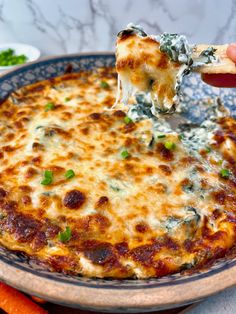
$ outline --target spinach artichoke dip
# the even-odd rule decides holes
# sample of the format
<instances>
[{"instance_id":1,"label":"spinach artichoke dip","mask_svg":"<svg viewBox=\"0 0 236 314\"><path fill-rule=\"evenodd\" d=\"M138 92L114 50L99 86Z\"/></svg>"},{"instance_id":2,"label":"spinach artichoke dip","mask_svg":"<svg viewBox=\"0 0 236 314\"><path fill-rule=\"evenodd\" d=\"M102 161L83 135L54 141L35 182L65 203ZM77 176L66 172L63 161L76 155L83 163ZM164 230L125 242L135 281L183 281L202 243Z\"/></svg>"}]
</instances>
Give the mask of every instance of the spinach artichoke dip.
<instances>
[{"instance_id":1,"label":"spinach artichoke dip","mask_svg":"<svg viewBox=\"0 0 236 314\"><path fill-rule=\"evenodd\" d=\"M154 115L152 100L145 94L138 94L130 106L118 105L113 109L117 87L116 72L114 68L101 68L92 72L72 73L24 87L11 94L0 106L0 244L7 249L24 253L31 259L38 261L50 270L69 274L105 278L140 278L159 277L188 269L196 269L210 264L215 260L228 254L235 244L236 200L235 162L236 150L236 124L219 100L212 100L208 106L209 117L201 125L181 124L174 131L164 114ZM175 96L176 74L180 66L177 62L169 65L168 74L169 86L161 98L161 104L166 105ZM212 51L208 51L206 59L212 58ZM160 62L164 65L167 61L163 56ZM159 101L155 108L161 108Z\"/></svg>"}]
</instances>

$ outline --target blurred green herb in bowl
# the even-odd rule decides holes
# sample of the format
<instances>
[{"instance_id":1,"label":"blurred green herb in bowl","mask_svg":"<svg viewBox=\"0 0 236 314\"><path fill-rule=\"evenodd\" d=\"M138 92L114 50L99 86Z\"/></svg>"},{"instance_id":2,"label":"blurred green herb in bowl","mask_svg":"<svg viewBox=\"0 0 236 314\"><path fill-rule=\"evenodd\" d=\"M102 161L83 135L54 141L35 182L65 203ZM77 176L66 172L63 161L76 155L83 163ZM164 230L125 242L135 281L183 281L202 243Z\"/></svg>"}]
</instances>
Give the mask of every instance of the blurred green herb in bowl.
<instances>
[{"instance_id":1,"label":"blurred green herb in bowl","mask_svg":"<svg viewBox=\"0 0 236 314\"><path fill-rule=\"evenodd\" d=\"M4 49L1 53L0 51L0 66L11 66L25 63L28 59L24 54L16 55L14 50L10 48L5 50Z\"/></svg>"}]
</instances>

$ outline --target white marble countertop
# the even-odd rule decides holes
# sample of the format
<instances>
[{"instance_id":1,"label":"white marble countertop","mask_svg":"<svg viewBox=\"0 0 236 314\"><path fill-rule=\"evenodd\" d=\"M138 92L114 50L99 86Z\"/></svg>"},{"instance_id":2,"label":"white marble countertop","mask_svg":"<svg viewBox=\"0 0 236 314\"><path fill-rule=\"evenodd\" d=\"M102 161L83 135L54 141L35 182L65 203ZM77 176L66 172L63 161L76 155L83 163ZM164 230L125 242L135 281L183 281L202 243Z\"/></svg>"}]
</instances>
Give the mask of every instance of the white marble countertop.
<instances>
[{"instance_id":1,"label":"white marble countertop","mask_svg":"<svg viewBox=\"0 0 236 314\"><path fill-rule=\"evenodd\" d=\"M217 314L235 314L236 312L236 287L234 287L226 290L211 297L210 297L206 300L195 306L191 309L184 312L184 313L189 314L210 314L208 313Z\"/></svg>"},{"instance_id":2,"label":"white marble countertop","mask_svg":"<svg viewBox=\"0 0 236 314\"><path fill-rule=\"evenodd\" d=\"M149 33L156 34L164 31L182 33L188 36L189 40L194 43L224 43L236 41L236 0L200 0L196 1L180 0L87 0L0 0L0 42L24 42L34 45L42 51L43 55L69 53L83 51L114 50L115 35L130 22L141 24Z\"/></svg>"}]
</instances>

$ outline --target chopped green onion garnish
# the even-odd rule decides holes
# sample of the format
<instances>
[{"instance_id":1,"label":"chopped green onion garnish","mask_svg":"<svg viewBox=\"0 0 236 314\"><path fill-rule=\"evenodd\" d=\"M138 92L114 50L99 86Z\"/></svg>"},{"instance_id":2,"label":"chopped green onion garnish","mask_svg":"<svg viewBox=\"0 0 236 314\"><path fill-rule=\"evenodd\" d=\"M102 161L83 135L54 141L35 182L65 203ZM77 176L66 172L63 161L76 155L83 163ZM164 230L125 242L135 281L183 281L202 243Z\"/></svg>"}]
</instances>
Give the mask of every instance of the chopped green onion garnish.
<instances>
[{"instance_id":1,"label":"chopped green onion garnish","mask_svg":"<svg viewBox=\"0 0 236 314\"><path fill-rule=\"evenodd\" d=\"M70 99L71 98L67 97L63 100L66 102L70 101Z\"/></svg>"},{"instance_id":2,"label":"chopped green onion garnish","mask_svg":"<svg viewBox=\"0 0 236 314\"><path fill-rule=\"evenodd\" d=\"M160 139L162 138L165 138L167 136L165 134L161 134L156 137Z\"/></svg>"},{"instance_id":3,"label":"chopped green onion garnish","mask_svg":"<svg viewBox=\"0 0 236 314\"><path fill-rule=\"evenodd\" d=\"M44 178L41 182L42 185L50 185L53 181L53 172L49 170L45 170L44 174Z\"/></svg>"},{"instance_id":4,"label":"chopped green onion garnish","mask_svg":"<svg viewBox=\"0 0 236 314\"><path fill-rule=\"evenodd\" d=\"M51 110L55 109L55 105L52 103L47 103L45 106L45 110L46 112Z\"/></svg>"},{"instance_id":5,"label":"chopped green onion garnish","mask_svg":"<svg viewBox=\"0 0 236 314\"><path fill-rule=\"evenodd\" d=\"M124 120L125 124L128 124L133 122L133 120L127 116L123 118L125 119Z\"/></svg>"},{"instance_id":6,"label":"chopped green onion garnish","mask_svg":"<svg viewBox=\"0 0 236 314\"><path fill-rule=\"evenodd\" d=\"M221 169L220 174L222 178L228 179L231 173L230 172L228 169Z\"/></svg>"},{"instance_id":7,"label":"chopped green onion garnish","mask_svg":"<svg viewBox=\"0 0 236 314\"><path fill-rule=\"evenodd\" d=\"M168 141L164 143L165 148L169 150L171 150L175 148L176 147L175 143Z\"/></svg>"},{"instance_id":8,"label":"chopped green onion garnish","mask_svg":"<svg viewBox=\"0 0 236 314\"><path fill-rule=\"evenodd\" d=\"M128 158L130 155L128 151L127 150L123 150L121 153L121 157L124 159Z\"/></svg>"},{"instance_id":9,"label":"chopped green onion garnish","mask_svg":"<svg viewBox=\"0 0 236 314\"><path fill-rule=\"evenodd\" d=\"M6 50L2 50L4 51L0 52L0 66L10 66L14 65L21 64L25 63L27 61L27 57L26 56L22 54L23 55L15 55L15 51L12 49L8 49Z\"/></svg>"},{"instance_id":10,"label":"chopped green onion garnish","mask_svg":"<svg viewBox=\"0 0 236 314\"><path fill-rule=\"evenodd\" d=\"M211 148L210 147L206 147L205 150L208 154L209 153L211 152Z\"/></svg>"},{"instance_id":11,"label":"chopped green onion garnish","mask_svg":"<svg viewBox=\"0 0 236 314\"><path fill-rule=\"evenodd\" d=\"M66 171L65 175L66 179L70 179L74 177L75 176L75 172L71 169L70 169Z\"/></svg>"},{"instance_id":12,"label":"chopped green onion garnish","mask_svg":"<svg viewBox=\"0 0 236 314\"><path fill-rule=\"evenodd\" d=\"M68 242L71 238L72 233L70 228L68 225L65 230L66 231L60 232L59 231L58 237L59 241L64 242L62 243Z\"/></svg>"},{"instance_id":13,"label":"chopped green onion garnish","mask_svg":"<svg viewBox=\"0 0 236 314\"><path fill-rule=\"evenodd\" d=\"M178 137L179 140L182 140L183 139L183 135L181 134L179 134Z\"/></svg>"},{"instance_id":14,"label":"chopped green onion garnish","mask_svg":"<svg viewBox=\"0 0 236 314\"><path fill-rule=\"evenodd\" d=\"M105 81L101 81L100 86L102 88L109 88L109 84Z\"/></svg>"}]
</instances>

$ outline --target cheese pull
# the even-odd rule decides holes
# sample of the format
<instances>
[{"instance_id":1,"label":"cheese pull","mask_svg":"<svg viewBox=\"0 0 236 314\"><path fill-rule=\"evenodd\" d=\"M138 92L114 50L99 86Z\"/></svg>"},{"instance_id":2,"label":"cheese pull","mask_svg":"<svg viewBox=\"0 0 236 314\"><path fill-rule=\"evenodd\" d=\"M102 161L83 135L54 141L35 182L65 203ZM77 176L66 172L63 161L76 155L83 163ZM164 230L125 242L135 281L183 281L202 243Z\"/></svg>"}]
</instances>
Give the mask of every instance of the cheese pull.
<instances>
[{"instance_id":1,"label":"cheese pull","mask_svg":"<svg viewBox=\"0 0 236 314\"><path fill-rule=\"evenodd\" d=\"M174 111L180 100L181 88L183 77L193 71L203 73L236 73L236 67L234 62L226 56L226 52L228 45L193 45L189 44L185 36L177 34L164 33L158 36L148 35L138 26L129 24L125 30L121 31L118 35L116 45L116 68L119 76L119 80L122 91L122 102L128 104L129 97L141 92L150 95L152 106L152 113L157 116L160 113L166 114Z\"/></svg>"},{"instance_id":2,"label":"cheese pull","mask_svg":"<svg viewBox=\"0 0 236 314\"><path fill-rule=\"evenodd\" d=\"M197 45L193 50L193 57L200 54L201 52L205 50L209 47L211 47L215 49L215 53L214 54L216 58L215 62L203 65L204 66L196 67L194 70L201 73L216 74L222 73L232 74L236 74L236 63L234 62L227 56L226 51L228 47L228 44L222 45L210 45L200 44L202 45Z\"/></svg>"}]
</instances>

